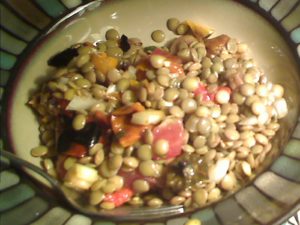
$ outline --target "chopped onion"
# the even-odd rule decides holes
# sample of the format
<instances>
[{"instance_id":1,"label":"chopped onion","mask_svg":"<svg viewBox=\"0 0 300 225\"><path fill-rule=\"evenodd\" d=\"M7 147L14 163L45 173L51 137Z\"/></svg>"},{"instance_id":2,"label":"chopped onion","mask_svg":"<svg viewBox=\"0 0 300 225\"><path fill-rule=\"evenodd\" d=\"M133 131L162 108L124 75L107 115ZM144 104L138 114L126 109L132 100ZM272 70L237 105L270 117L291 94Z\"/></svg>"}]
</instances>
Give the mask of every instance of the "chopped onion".
<instances>
[{"instance_id":1,"label":"chopped onion","mask_svg":"<svg viewBox=\"0 0 300 225\"><path fill-rule=\"evenodd\" d=\"M71 110L80 111L87 110L96 104L99 103L103 102L102 100L98 100L91 97L85 97L75 96L70 102L66 108L66 110Z\"/></svg>"}]
</instances>

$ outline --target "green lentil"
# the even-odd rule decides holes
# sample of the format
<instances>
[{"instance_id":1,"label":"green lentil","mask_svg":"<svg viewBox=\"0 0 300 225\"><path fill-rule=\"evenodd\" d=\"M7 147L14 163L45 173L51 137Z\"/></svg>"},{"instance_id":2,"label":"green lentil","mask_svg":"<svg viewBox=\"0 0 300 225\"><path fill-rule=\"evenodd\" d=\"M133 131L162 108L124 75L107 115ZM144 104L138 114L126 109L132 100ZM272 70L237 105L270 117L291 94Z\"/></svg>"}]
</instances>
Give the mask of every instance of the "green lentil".
<instances>
[{"instance_id":1,"label":"green lentil","mask_svg":"<svg viewBox=\"0 0 300 225\"><path fill-rule=\"evenodd\" d=\"M157 166L157 164L152 160L145 160L140 163L139 168L140 173L144 175L145 176L150 176L154 177L158 176L159 172Z\"/></svg>"},{"instance_id":2,"label":"green lentil","mask_svg":"<svg viewBox=\"0 0 300 225\"><path fill-rule=\"evenodd\" d=\"M132 186L135 192L140 193L144 193L149 191L150 190L150 186L148 182L146 180L138 179L134 181Z\"/></svg>"},{"instance_id":3,"label":"green lentil","mask_svg":"<svg viewBox=\"0 0 300 225\"><path fill-rule=\"evenodd\" d=\"M152 40L159 43L163 41L164 41L165 37L165 33L161 30L156 30L152 32L151 36Z\"/></svg>"},{"instance_id":4,"label":"green lentil","mask_svg":"<svg viewBox=\"0 0 300 225\"><path fill-rule=\"evenodd\" d=\"M107 47L106 51L110 48L114 48L118 47L118 42L115 40L107 40L105 43L106 47Z\"/></svg>"},{"instance_id":5,"label":"green lentil","mask_svg":"<svg viewBox=\"0 0 300 225\"><path fill-rule=\"evenodd\" d=\"M113 57L120 58L123 54L123 52L121 48L117 47L109 47L106 51L107 55Z\"/></svg>"},{"instance_id":6,"label":"green lentil","mask_svg":"<svg viewBox=\"0 0 300 225\"><path fill-rule=\"evenodd\" d=\"M161 139L157 140L154 144L154 152L159 156L164 156L168 153L169 149L169 142L167 140L163 139Z\"/></svg>"},{"instance_id":7,"label":"green lentil","mask_svg":"<svg viewBox=\"0 0 300 225\"><path fill-rule=\"evenodd\" d=\"M146 144L139 146L137 150L137 157L141 160L151 160L152 156L152 149L151 145L147 144Z\"/></svg>"},{"instance_id":8,"label":"green lentil","mask_svg":"<svg viewBox=\"0 0 300 225\"><path fill-rule=\"evenodd\" d=\"M76 130L80 130L83 129L86 123L86 116L82 114L79 114L75 116L72 123L72 127Z\"/></svg>"},{"instance_id":9,"label":"green lentil","mask_svg":"<svg viewBox=\"0 0 300 225\"><path fill-rule=\"evenodd\" d=\"M110 210L115 208L115 204L112 202L102 202L100 205L101 208L105 209Z\"/></svg>"},{"instance_id":10,"label":"green lentil","mask_svg":"<svg viewBox=\"0 0 300 225\"><path fill-rule=\"evenodd\" d=\"M110 169L115 170L119 169L121 166L123 162L123 160L122 156L117 154L118 155L114 155L110 158L109 163L108 165Z\"/></svg>"},{"instance_id":11,"label":"green lentil","mask_svg":"<svg viewBox=\"0 0 300 225\"><path fill-rule=\"evenodd\" d=\"M105 34L106 41L107 40L117 40L121 37L120 36L117 30L112 28L112 29L107 30Z\"/></svg>"},{"instance_id":12,"label":"green lentil","mask_svg":"<svg viewBox=\"0 0 300 225\"><path fill-rule=\"evenodd\" d=\"M177 28L180 23L180 21L176 18L169 18L167 21L167 28L171 31L175 32Z\"/></svg>"},{"instance_id":13,"label":"green lentil","mask_svg":"<svg viewBox=\"0 0 300 225\"><path fill-rule=\"evenodd\" d=\"M123 165L127 167L132 168L134 169L138 167L139 163L139 161L134 157L125 157L123 160Z\"/></svg>"},{"instance_id":14,"label":"green lentil","mask_svg":"<svg viewBox=\"0 0 300 225\"><path fill-rule=\"evenodd\" d=\"M157 208L161 206L162 206L163 202L160 198L154 198L150 199L147 203L148 206L153 208Z\"/></svg>"},{"instance_id":15,"label":"green lentil","mask_svg":"<svg viewBox=\"0 0 300 225\"><path fill-rule=\"evenodd\" d=\"M180 35L184 35L188 30L189 28L187 24L183 23L182 23L178 25L176 29L176 34Z\"/></svg>"},{"instance_id":16,"label":"green lentil","mask_svg":"<svg viewBox=\"0 0 300 225\"><path fill-rule=\"evenodd\" d=\"M89 203L92 205L97 205L103 200L105 196L103 192L98 190L96 191L92 191L90 194L90 198Z\"/></svg>"},{"instance_id":17,"label":"green lentil","mask_svg":"<svg viewBox=\"0 0 300 225\"><path fill-rule=\"evenodd\" d=\"M48 148L45 146L41 145L41 146L36 147L31 150L31 155L35 157L40 157L46 155L48 152Z\"/></svg>"}]
</instances>

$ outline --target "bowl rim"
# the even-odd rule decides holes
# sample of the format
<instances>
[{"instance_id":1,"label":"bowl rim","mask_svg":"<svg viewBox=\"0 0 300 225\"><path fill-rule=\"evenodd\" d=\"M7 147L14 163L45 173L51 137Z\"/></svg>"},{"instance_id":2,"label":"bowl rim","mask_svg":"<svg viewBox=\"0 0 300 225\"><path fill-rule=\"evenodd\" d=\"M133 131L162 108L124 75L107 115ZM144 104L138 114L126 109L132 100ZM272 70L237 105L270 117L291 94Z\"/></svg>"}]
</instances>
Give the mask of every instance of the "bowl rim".
<instances>
[{"instance_id":1,"label":"bowl rim","mask_svg":"<svg viewBox=\"0 0 300 225\"><path fill-rule=\"evenodd\" d=\"M1 132L5 148L15 153L15 147L13 141L10 121L12 107L15 91L18 85L24 69L31 58L35 55L38 48L43 44L64 26L78 16L81 16L80 13L90 8L93 10L94 8L103 7L103 4L108 4L113 1L93 0L90 2L84 3L79 6L69 10L54 20L39 33L36 38L33 39L19 56L15 65L11 70L14 75L9 78L6 86L11 86L11 88L5 89L3 96L3 102L1 105L6 110L2 118L6 132ZM269 22L271 26L277 30L279 35L283 38L288 45L289 51L292 53L299 71L300 71L300 58L297 53L297 45L292 41L284 28L279 24L277 20L261 8L256 5L254 1L248 0L239 1L237 0L232 0L236 3L246 7L252 11L263 17L265 21ZM245 188L246 188L254 184L261 174L267 172L272 165L280 156L281 149L280 151L276 156L263 170L256 174L255 178L250 180L247 184L233 193L229 194L217 201L209 204L202 207L182 212L183 213L163 217L163 219L167 219L179 217L212 207L213 208L218 204L234 196ZM286 209L284 213L286 215L280 215L266 224L269 225L283 221L290 216L291 211L297 211L297 206L300 206L300 197L290 208ZM42 188L51 192L51 189L41 182L35 179L25 170L19 170L20 172L25 173L30 180L36 185L43 187ZM293 126L293 130L290 135L291 136L296 127L297 123ZM298 109L298 118L300 114L300 109ZM118 217L116 221L121 220ZM149 218L149 220L153 220L153 218ZM116 219L110 218L114 221ZM156 219L162 219L161 217ZM265 194L264 196L268 198Z\"/></svg>"}]
</instances>

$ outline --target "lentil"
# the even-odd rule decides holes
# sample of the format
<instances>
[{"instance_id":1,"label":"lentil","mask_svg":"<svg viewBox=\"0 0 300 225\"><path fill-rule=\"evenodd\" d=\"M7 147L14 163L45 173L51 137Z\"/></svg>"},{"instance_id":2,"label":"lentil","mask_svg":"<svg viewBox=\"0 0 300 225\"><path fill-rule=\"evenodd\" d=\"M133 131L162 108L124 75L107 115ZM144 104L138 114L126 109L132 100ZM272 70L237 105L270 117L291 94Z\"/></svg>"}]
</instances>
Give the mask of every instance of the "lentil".
<instances>
[{"instance_id":1,"label":"lentil","mask_svg":"<svg viewBox=\"0 0 300 225\"><path fill-rule=\"evenodd\" d=\"M104 193L100 191L92 191L90 194L90 198L89 203L92 205L96 205L100 203L104 198Z\"/></svg>"},{"instance_id":2,"label":"lentil","mask_svg":"<svg viewBox=\"0 0 300 225\"><path fill-rule=\"evenodd\" d=\"M192 92L196 90L199 86L199 82L197 78L195 77L188 77L183 81L182 85L183 83L183 88L187 90Z\"/></svg>"},{"instance_id":3,"label":"lentil","mask_svg":"<svg viewBox=\"0 0 300 225\"><path fill-rule=\"evenodd\" d=\"M180 22L179 21L177 18L171 18L167 20L167 28L171 31L175 32Z\"/></svg>"},{"instance_id":4,"label":"lentil","mask_svg":"<svg viewBox=\"0 0 300 225\"><path fill-rule=\"evenodd\" d=\"M133 189L138 193L144 193L149 191L150 190L150 186L148 182L144 180L138 179L134 181L133 184Z\"/></svg>"},{"instance_id":5,"label":"lentil","mask_svg":"<svg viewBox=\"0 0 300 225\"><path fill-rule=\"evenodd\" d=\"M86 123L86 116L82 114L78 114L78 116L77 114L73 120L72 125L73 129L78 130L79 130L83 129Z\"/></svg>"},{"instance_id":6,"label":"lentil","mask_svg":"<svg viewBox=\"0 0 300 225\"><path fill-rule=\"evenodd\" d=\"M33 148L31 151L31 155L35 157L40 157L46 155L48 152L48 148L45 146L40 146Z\"/></svg>"},{"instance_id":7,"label":"lentil","mask_svg":"<svg viewBox=\"0 0 300 225\"><path fill-rule=\"evenodd\" d=\"M165 33L161 30L156 30L152 32L151 36L152 40L159 43L163 41L164 41L165 37Z\"/></svg>"},{"instance_id":8,"label":"lentil","mask_svg":"<svg viewBox=\"0 0 300 225\"><path fill-rule=\"evenodd\" d=\"M184 34L188 31L188 27L187 24L183 23L182 23L178 25L176 29L176 33L179 35L183 35Z\"/></svg>"},{"instance_id":9,"label":"lentil","mask_svg":"<svg viewBox=\"0 0 300 225\"><path fill-rule=\"evenodd\" d=\"M140 163L139 168L140 173L144 175L145 176L154 176L154 177L158 176L159 172L157 166L157 165L154 161L150 160L145 160Z\"/></svg>"},{"instance_id":10,"label":"lentil","mask_svg":"<svg viewBox=\"0 0 300 225\"><path fill-rule=\"evenodd\" d=\"M150 207L155 208L160 207L163 203L161 199L157 198L153 198L147 202L147 205Z\"/></svg>"},{"instance_id":11,"label":"lentil","mask_svg":"<svg viewBox=\"0 0 300 225\"><path fill-rule=\"evenodd\" d=\"M157 140L154 144L154 152L159 156L163 156L167 154L169 150L169 143L168 141L163 139L161 139Z\"/></svg>"},{"instance_id":12,"label":"lentil","mask_svg":"<svg viewBox=\"0 0 300 225\"><path fill-rule=\"evenodd\" d=\"M105 34L105 38L108 40L118 40L120 37L118 31L115 29L110 29L108 30L107 30Z\"/></svg>"},{"instance_id":13,"label":"lentil","mask_svg":"<svg viewBox=\"0 0 300 225\"><path fill-rule=\"evenodd\" d=\"M202 189L197 189L199 190L196 190L193 196L193 199L198 206L203 206L206 202L208 198L208 194L206 190Z\"/></svg>"}]
</instances>

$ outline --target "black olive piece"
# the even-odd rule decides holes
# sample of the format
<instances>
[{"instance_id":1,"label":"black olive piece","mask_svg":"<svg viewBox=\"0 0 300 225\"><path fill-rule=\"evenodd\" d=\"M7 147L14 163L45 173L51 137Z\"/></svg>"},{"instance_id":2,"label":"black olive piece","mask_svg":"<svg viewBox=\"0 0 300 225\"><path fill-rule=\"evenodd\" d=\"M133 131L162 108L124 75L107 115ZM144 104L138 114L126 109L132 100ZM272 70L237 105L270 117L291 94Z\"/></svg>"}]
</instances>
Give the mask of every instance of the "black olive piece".
<instances>
[{"instance_id":1,"label":"black olive piece","mask_svg":"<svg viewBox=\"0 0 300 225\"><path fill-rule=\"evenodd\" d=\"M124 35L122 35L121 37L120 44L120 48L124 51L122 52L127 52L130 48L130 44L128 42L128 37Z\"/></svg>"},{"instance_id":2,"label":"black olive piece","mask_svg":"<svg viewBox=\"0 0 300 225\"><path fill-rule=\"evenodd\" d=\"M78 135L74 137L75 141L77 141L85 145L90 148L91 147L97 143L100 137L103 132L103 129L98 123L94 122L90 122L92 123L87 123L85 127L82 130L78 131L77 132Z\"/></svg>"},{"instance_id":3,"label":"black olive piece","mask_svg":"<svg viewBox=\"0 0 300 225\"><path fill-rule=\"evenodd\" d=\"M91 123L87 123L85 127L81 130L77 131L73 129L73 128L69 126L65 129L63 131L58 140L57 148L58 152L63 152L69 149L72 143L78 143L83 145L89 148L96 144L98 141L102 133L102 128L99 124L94 122L89 122Z\"/></svg>"},{"instance_id":4,"label":"black olive piece","mask_svg":"<svg viewBox=\"0 0 300 225\"><path fill-rule=\"evenodd\" d=\"M68 48L63 51L56 54L49 59L47 63L48 63L49 66L60 67L67 66L70 61L75 57L78 56L78 52L76 48Z\"/></svg>"}]
</instances>

